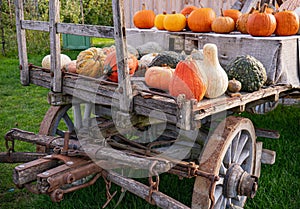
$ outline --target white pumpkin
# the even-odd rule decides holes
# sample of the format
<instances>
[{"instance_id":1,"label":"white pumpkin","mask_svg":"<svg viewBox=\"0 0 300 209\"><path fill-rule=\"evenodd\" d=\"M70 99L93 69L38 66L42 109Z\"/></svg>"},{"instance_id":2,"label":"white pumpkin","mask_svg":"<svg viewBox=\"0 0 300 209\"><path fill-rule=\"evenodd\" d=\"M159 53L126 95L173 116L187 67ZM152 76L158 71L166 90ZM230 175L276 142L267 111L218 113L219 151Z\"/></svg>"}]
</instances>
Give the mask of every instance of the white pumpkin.
<instances>
[{"instance_id":1,"label":"white pumpkin","mask_svg":"<svg viewBox=\"0 0 300 209\"><path fill-rule=\"evenodd\" d=\"M151 53L147 54L141 57L140 59L141 63L142 63L148 66L152 61L158 54L156 53Z\"/></svg>"},{"instance_id":2,"label":"white pumpkin","mask_svg":"<svg viewBox=\"0 0 300 209\"><path fill-rule=\"evenodd\" d=\"M203 49L203 53L204 59L201 63L201 69L203 69L206 75L207 79L207 89L205 95L206 98L214 98L218 97L222 95L226 92L228 85L228 78L227 74L223 68L221 66L218 59L218 49L216 45L214 44L208 43L204 45Z\"/></svg>"},{"instance_id":3,"label":"white pumpkin","mask_svg":"<svg viewBox=\"0 0 300 209\"><path fill-rule=\"evenodd\" d=\"M42 67L45 68L49 68L50 70L51 66L51 55L47 55L43 58L42 63ZM61 68L63 68L63 66L72 61L70 57L64 54L60 54L61 64Z\"/></svg>"}]
</instances>

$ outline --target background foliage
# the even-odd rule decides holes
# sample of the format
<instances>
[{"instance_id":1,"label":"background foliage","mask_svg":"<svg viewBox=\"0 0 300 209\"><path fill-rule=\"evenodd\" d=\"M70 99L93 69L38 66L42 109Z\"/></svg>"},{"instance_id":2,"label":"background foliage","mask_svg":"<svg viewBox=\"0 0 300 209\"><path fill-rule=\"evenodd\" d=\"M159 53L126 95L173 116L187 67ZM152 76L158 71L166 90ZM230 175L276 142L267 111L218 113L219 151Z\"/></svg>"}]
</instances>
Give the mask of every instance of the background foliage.
<instances>
[{"instance_id":1,"label":"background foliage","mask_svg":"<svg viewBox=\"0 0 300 209\"><path fill-rule=\"evenodd\" d=\"M112 4L111 0L61 0L61 9L60 14L61 22L82 23L88 24L112 26L113 25L112 10ZM17 43L15 23L15 10L13 0L0 0L0 10L1 12L0 19L0 41L4 43L4 48L1 44L2 54L4 50L6 56L17 56ZM44 21L48 21L49 17L49 13L48 6L49 0L24 0L24 13L25 19ZM28 52L34 54L49 53L49 34L44 32L34 31L26 31ZM1 31L5 32L1 35Z\"/></svg>"}]
</instances>

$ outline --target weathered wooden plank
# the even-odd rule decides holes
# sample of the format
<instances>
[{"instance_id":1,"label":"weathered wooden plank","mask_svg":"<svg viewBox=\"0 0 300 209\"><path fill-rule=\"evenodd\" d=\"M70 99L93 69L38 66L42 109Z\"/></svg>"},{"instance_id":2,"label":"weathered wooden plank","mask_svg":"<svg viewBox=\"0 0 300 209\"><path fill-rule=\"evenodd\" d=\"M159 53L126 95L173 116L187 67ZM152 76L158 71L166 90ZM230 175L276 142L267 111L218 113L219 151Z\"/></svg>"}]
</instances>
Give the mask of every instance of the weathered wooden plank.
<instances>
[{"instance_id":1,"label":"weathered wooden plank","mask_svg":"<svg viewBox=\"0 0 300 209\"><path fill-rule=\"evenodd\" d=\"M53 1L49 1L49 21L50 41L50 45L51 65L51 70L54 74L54 76L51 84L52 88L52 91L57 92L62 92L62 80L61 61L60 56L61 52L60 41L60 35L57 31L57 27L56 26L58 22L59 24L60 18L60 11L59 4L60 6L59 0L51 0Z\"/></svg>"},{"instance_id":2,"label":"weathered wooden plank","mask_svg":"<svg viewBox=\"0 0 300 209\"><path fill-rule=\"evenodd\" d=\"M275 139L279 139L280 137L280 135L278 131L274 130L270 130L258 128L255 128L255 130L257 137L261 137Z\"/></svg>"},{"instance_id":3,"label":"weathered wooden plank","mask_svg":"<svg viewBox=\"0 0 300 209\"><path fill-rule=\"evenodd\" d=\"M113 0L112 4L113 6L114 33L116 49L117 64L118 70L118 92L120 95L120 104L119 109L125 112L129 112L133 96L132 95L132 90L130 80L129 70L128 63L128 56L126 36L125 18L123 6L124 4L124 0Z\"/></svg>"},{"instance_id":4,"label":"weathered wooden plank","mask_svg":"<svg viewBox=\"0 0 300 209\"><path fill-rule=\"evenodd\" d=\"M32 132L25 131L18 129L14 128L16 129L11 129L7 134L6 132L6 137L9 137L13 139L39 145L45 146L49 146L49 148L53 148L57 146L63 146L64 144L64 138L55 138L53 141L53 136L48 136L36 134ZM74 140L70 139L70 147L71 149L73 145L77 147L79 147L79 142L76 140ZM52 141L51 142L51 143L48 142Z\"/></svg>"},{"instance_id":5,"label":"weathered wooden plank","mask_svg":"<svg viewBox=\"0 0 300 209\"><path fill-rule=\"evenodd\" d=\"M262 154L263 144L262 142L256 142L256 154L254 171L254 175L259 178L261 173L261 158Z\"/></svg>"},{"instance_id":6,"label":"weathered wooden plank","mask_svg":"<svg viewBox=\"0 0 300 209\"><path fill-rule=\"evenodd\" d=\"M166 113L173 114L175 115L177 111L178 107L178 106L175 101L175 100L169 98L165 98L160 96L152 96L151 98L147 99L145 99L141 96L135 96L134 99L134 105L137 105L142 106L147 108L152 107L153 107L158 110L160 110Z\"/></svg>"},{"instance_id":7,"label":"weathered wooden plank","mask_svg":"<svg viewBox=\"0 0 300 209\"><path fill-rule=\"evenodd\" d=\"M76 93L75 96L84 101L89 102L96 104L109 105L109 106L113 104L112 102L112 98L103 96L98 96L93 93L86 91L82 90L81 89L80 94ZM74 88L64 86L63 88L63 92L66 94L74 95Z\"/></svg>"},{"instance_id":8,"label":"weathered wooden plank","mask_svg":"<svg viewBox=\"0 0 300 209\"><path fill-rule=\"evenodd\" d=\"M275 163L276 156L276 152L271 150L266 149L262 149L261 163L266 164L267 164L271 165Z\"/></svg>"},{"instance_id":9,"label":"weathered wooden plank","mask_svg":"<svg viewBox=\"0 0 300 209\"><path fill-rule=\"evenodd\" d=\"M56 29L57 33L71 34L76 35L88 36L104 38L113 38L114 36L114 31L113 27L108 26L88 25L69 23L57 23L56 25ZM50 31L50 26L49 22L43 21L25 20L21 21L21 27L22 29L33 30L48 32Z\"/></svg>"},{"instance_id":10,"label":"weathered wooden plank","mask_svg":"<svg viewBox=\"0 0 300 209\"><path fill-rule=\"evenodd\" d=\"M137 115L138 114L145 116L151 116L164 121L169 121L167 122L175 124L177 123L177 119L176 114L174 116L174 114L172 115L168 113L160 111L160 114L153 114L153 110L154 112L156 109L152 107L148 107L148 108L143 106L135 105L134 106L134 111Z\"/></svg>"},{"instance_id":11,"label":"weathered wooden plank","mask_svg":"<svg viewBox=\"0 0 300 209\"><path fill-rule=\"evenodd\" d=\"M194 104L197 101L193 100L187 100L185 97L185 95L179 95L177 98L177 102L179 106L179 115L177 125L180 128L184 130L191 130L195 128L193 122L193 116L192 112Z\"/></svg>"},{"instance_id":12,"label":"weathered wooden plank","mask_svg":"<svg viewBox=\"0 0 300 209\"><path fill-rule=\"evenodd\" d=\"M261 89L261 90L250 93L242 93L242 97L232 97L224 96L219 98L207 100L200 101L194 108L194 111L198 111L198 112L195 117L195 120L200 120L205 117L215 114L222 111L232 109L232 108L248 104L257 100L259 100L274 95L274 96L279 94L284 91L291 89L291 87L287 85L281 86L271 86L265 89Z\"/></svg>"},{"instance_id":13,"label":"weathered wooden plank","mask_svg":"<svg viewBox=\"0 0 300 209\"><path fill-rule=\"evenodd\" d=\"M21 20L21 25L22 29L31 30L35 30L40 31L49 32L49 22L43 21L24 20L22 22Z\"/></svg>"},{"instance_id":14,"label":"weathered wooden plank","mask_svg":"<svg viewBox=\"0 0 300 209\"><path fill-rule=\"evenodd\" d=\"M3 163L24 163L32 161L45 156L47 154L45 153L40 153L22 152L13 152L8 154L7 152L0 152L0 162Z\"/></svg>"},{"instance_id":15,"label":"weathered wooden plank","mask_svg":"<svg viewBox=\"0 0 300 209\"><path fill-rule=\"evenodd\" d=\"M26 36L26 32L23 28L22 30L21 21L25 20L24 19L24 14L23 1L21 0L16 0L15 3L15 7L16 7L15 11L16 21L16 31L17 35L18 49L19 63L22 68L20 75L21 84L24 85L29 85L30 81L29 75L28 60L27 53Z\"/></svg>"},{"instance_id":16,"label":"weathered wooden plank","mask_svg":"<svg viewBox=\"0 0 300 209\"><path fill-rule=\"evenodd\" d=\"M30 83L47 88L47 89L51 89L51 84L53 77L52 77L50 72L48 72L41 70L35 69L31 69L30 72Z\"/></svg>"},{"instance_id":17,"label":"weathered wooden plank","mask_svg":"<svg viewBox=\"0 0 300 209\"><path fill-rule=\"evenodd\" d=\"M104 38L114 38L114 28L109 26L105 26L89 25L84 25L69 23L61 23L57 24L57 32L60 33L77 35L88 36Z\"/></svg>"},{"instance_id":18,"label":"weathered wooden plank","mask_svg":"<svg viewBox=\"0 0 300 209\"><path fill-rule=\"evenodd\" d=\"M106 176L108 180L116 184L134 194L144 199L147 199L149 195L150 188L147 186L143 184L132 179L121 176L116 173L112 172L107 172ZM168 209L189 209L189 208L178 201L158 191L154 191L151 196L150 198L152 198L157 206L161 208Z\"/></svg>"},{"instance_id":19,"label":"weathered wooden plank","mask_svg":"<svg viewBox=\"0 0 300 209\"><path fill-rule=\"evenodd\" d=\"M38 159L34 161L29 162L24 164L22 164L16 167L15 168L13 172L13 180L15 184L21 186L27 183L29 183L35 180L36 180L37 174L38 174L47 170L57 165L59 163L56 161L48 159L45 159L41 158L43 159Z\"/></svg>"},{"instance_id":20,"label":"weathered wooden plank","mask_svg":"<svg viewBox=\"0 0 300 209\"><path fill-rule=\"evenodd\" d=\"M241 11L242 13L246 13L251 12L249 11L253 8L251 7L256 7L257 3L259 0L246 0L243 7L242 7Z\"/></svg>"}]
</instances>

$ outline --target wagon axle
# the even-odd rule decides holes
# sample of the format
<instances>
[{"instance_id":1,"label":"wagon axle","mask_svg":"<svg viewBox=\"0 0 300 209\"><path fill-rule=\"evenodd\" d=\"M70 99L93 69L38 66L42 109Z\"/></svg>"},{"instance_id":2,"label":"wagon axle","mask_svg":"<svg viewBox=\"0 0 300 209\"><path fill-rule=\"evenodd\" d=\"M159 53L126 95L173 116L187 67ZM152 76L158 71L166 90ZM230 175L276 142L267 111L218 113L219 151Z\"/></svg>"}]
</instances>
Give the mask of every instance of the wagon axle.
<instances>
[{"instance_id":1,"label":"wagon axle","mask_svg":"<svg viewBox=\"0 0 300 209\"><path fill-rule=\"evenodd\" d=\"M258 188L258 178L252 175L245 171L237 164L232 164L227 171L226 175L224 179L224 189L223 191L225 196L229 198L233 198L239 195L240 196L246 196L250 198L254 198L255 195Z\"/></svg>"}]
</instances>

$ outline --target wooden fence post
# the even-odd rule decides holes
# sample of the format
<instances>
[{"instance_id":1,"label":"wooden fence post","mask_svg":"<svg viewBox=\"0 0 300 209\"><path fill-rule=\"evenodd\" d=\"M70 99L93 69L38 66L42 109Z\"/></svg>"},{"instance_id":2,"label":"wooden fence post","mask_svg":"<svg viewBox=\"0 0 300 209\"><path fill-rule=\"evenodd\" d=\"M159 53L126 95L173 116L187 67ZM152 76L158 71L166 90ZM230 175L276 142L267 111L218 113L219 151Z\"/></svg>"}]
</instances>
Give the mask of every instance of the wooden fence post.
<instances>
[{"instance_id":1,"label":"wooden fence post","mask_svg":"<svg viewBox=\"0 0 300 209\"><path fill-rule=\"evenodd\" d=\"M21 84L24 85L29 85L30 81L29 76L28 59L27 55L26 36L25 30L23 29L22 28L21 23L24 19L24 14L23 1L21 0L16 0L15 3L15 7L16 7L15 11L16 19L16 32L17 36L18 48L19 62L21 70L20 75Z\"/></svg>"},{"instance_id":2,"label":"wooden fence post","mask_svg":"<svg viewBox=\"0 0 300 209\"><path fill-rule=\"evenodd\" d=\"M114 17L113 15L114 25L114 35L115 39L116 51L118 71L118 82L119 86L118 88L119 100L120 110L126 113L130 111L130 104L132 100L132 90L130 80L129 70L127 61L128 57L126 37L126 31L124 11L123 12L124 4L124 0L113 0L112 3L113 7L113 11Z\"/></svg>"},{"instance_id":3,"label":"wooden fence post","mask_svg":"<svg viewBox=\"0 0 300 209\"><path fill-rule=\"evenodd\" d=\"M53 92L62 92L62 76L61 67L60 56L61 52L60 41L60 35L57 31L57 23L59 23L60 19L60 4L59 0L52 0L50 1L49 2L49 21L50 41L51 67L51 71L54 73L53 76L51 87Z\"/></svg>"}]
</instances>

